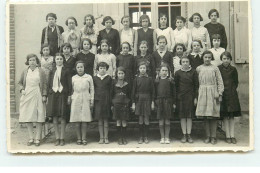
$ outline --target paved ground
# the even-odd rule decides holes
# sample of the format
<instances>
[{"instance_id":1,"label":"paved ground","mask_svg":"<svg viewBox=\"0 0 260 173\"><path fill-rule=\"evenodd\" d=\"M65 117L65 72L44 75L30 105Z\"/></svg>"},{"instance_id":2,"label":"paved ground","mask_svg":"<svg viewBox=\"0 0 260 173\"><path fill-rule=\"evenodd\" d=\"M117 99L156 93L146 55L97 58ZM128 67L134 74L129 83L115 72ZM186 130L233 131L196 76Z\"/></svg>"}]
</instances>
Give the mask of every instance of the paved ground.
<instances>
[{"instance_id":1,"label":"paved ground","mask_svg":"<svg viewBox=\"0 0 260 173\"><path fill-rule=\"evenodd\" d=\"M249 121L247 113L242 115L244 116L234 119L236 120L235 129L235 134L238 142L236 145L230 144L225 143L225 134L219 130L217 134L218 142L216 145L208 144L203 143L204 135L204 124L201 122L197 122L193 123L192 136L194 140L193 144L184 143L179 142L182 136L180 124L179 122L173 123L171 126L171 144L160 144L159 142L160 136L157 123L152 125L150 131L150 144L137 144L138 136L138 127L134 124L130 124L127 130L128 145L117 145L117 134L114 123L111 125L109 135L110 144L98 144L99 136L97 129L96 123L89 124L88 141L88 145L84 146L76 144L76 134L74 128L72 124L68 124L66 130L67 135L65 140L67 145L63 146L54 146L55 137L53 132L43 140L40 147L32 146L26 146L28 139L27 129L19 124L16 117L11 118L11 142L10 149L13 152L38 152L39 150L43 152L54 151L62 152L69 151L79 152L82 151L90 152L91 151L102 151L107 150L111 151L115 149L122 152L129 151L147 151L151 150L158 151L186 151L192 149L207 150L206 147L211 147L210 150L217 150L221 147L225 147L225 150L237 149L237 147L247 147L249 144Z\"/></svg>"}]
</instances>

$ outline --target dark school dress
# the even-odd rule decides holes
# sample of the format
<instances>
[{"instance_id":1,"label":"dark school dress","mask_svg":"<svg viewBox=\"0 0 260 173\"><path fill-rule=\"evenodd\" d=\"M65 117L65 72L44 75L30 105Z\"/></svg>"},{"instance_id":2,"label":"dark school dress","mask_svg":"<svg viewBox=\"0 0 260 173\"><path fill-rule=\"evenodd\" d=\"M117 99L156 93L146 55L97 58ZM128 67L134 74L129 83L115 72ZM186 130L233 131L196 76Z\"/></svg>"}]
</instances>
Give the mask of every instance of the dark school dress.
<instances>
[{"instance_id":1,"label":"dark school dress","mask_svg":"<svg viewBox=\"0 0 260 173\"><path fill-rule=\"evenodd\" d=\"M131 98L130 85L125 80L122 86L117 83L117 80L114 80L112 85L111 94L112 98L113 114L113 119L116 120L128 120L130 112L130 96Z\"/></svg>"},{"instance_id":2,"label":"dark school dress","mask_svg":"<svg viewBox=\"0 0 260 173\"><path fill-rule=\"evenodd\" d=\"M219 69L223 80L224 86L223 98L221 103L220 110L220 115L221 117L225 117L234 116L234 117L241 116L241 109L237 91L238 83L238 73L236 68L230 65L226 67L222 64L223 65L218 66Z\"/></svg>"},{"instance_id":3,"label":"dark school dress","mask_svg":"<svg viewBox=\"0 0 260 173\"><path fill-rule=\"evenodd\" d=\"M84 68L85 73L86 73L92 76L93 78L94 68L93 70L94 66L95 55L93 53L89 52L88 54L85 54L81 52L77 54L76 57L76 61L80 61L79 60L83 61L85 65Z\"/></svg>"},{"instance_id":4,"label":"dark school dress","mask_svg":"<svg viewBox=\"0 0 260 173\"><path fill-rule=\"evenodd\" d=\"M141 28L137 30L138 38L137 42L137 46L138 50L137 53L139 56L141 52L140 52L139 48L140 46L140 42L143 41L147 41L148 45L148 49L147 52L148 54L152 54L153 52L154 45L155 43L153 41L153 35L154 29L148 28L148 30L146 32L142 29L144 28Z\"/></svg>"},{"instance_id":5,"label":"dark school dress","mask_svg":"<svg viewBox=\"0 0 260 173\"><path fill-rule=\"evenodd\" d=\"M218 23L216 24L208 23L203 27L207 28L208 32L210 37L211 47L213 47L212 40L212 35L215 34L219 34L221 38L220 47L224 48L225 50L227 47L227 38L225 30L225 28L222 24Z\"/></svg>"},{"instance_id":6,"label":"dark school dress","mask_svg":"<svg viewBox=\"0 0 260 173\"><path fill-rule=\"evenodd\" d=\"M196 55L191 53L191 54L188 55L188 59L190 60L190 64L192 68L192 69L196 70L196 68L204 63L202 58L200 54L198 54Z\"/></svg>"},{"instance_id":7,"label":"dark school dress","mask_svg":"<svg viewBox=\"0 0 260 173\"><path fill-rule=\"evenodd\" d=\"M198 86L199 88L198 76L196 70L190 68L188 71L185 71L181 69L177 71L176 71L174 79L175 79L175 83L177 96L176 114L180 117L178 118L191 118L195 117L195 112L196 108L194 104L194 99L198 97Z\"/></svg>"},{"instance_id":8,"label":"dark school dress","mask_svg":"<svg viewBox=\"0 0 260 173\"><path fill-rule=\"evenodd\" d=\"M76 60L74 56L70 56L69 59L68 59L63 62L63 66L67 69L66 70L70 72L71 76L73 76L78 73L76 73L75 64ZM62 55L63 57L65 56L63 55Z\"/></svg>"},{"instance_id":9,"label":"dark school dress","mask_svg":"<svg viewBox=\"0 0 260 173\"><path fill-rule=\"evenodd\" d=\"M132 91L132 103L135 103L135 114L140 116L144 116L146 117L151 115L151 105L152 101L154 101L155 92L154 83L151 77L148 77L148 75L143 76L139 75L134 79Z\"/></svg>"},{"instance_id":10,"label":"dark school dress","mask_svg":"<svg viewBox=\"0 0 260 173\"><path fill-rule=\"evenodd\" d=\"M46 115L49 117L59 117L64 118L68 123L70 118L69 116L70 114L69 110L69 106L67 103L68 96L71 96L72 92L72 88L71 75L69 71L66 68L62 67L60 80L60 84L61 84L63 88L61 92L57 91L58 92L54 92L52 88L53 86L53 82L55 73L57 69L55 66L52 71L51 71L49 75L48 94L48 102L46 111Z\"/></svg>"},{"instance_id":11,"label":"dark school dress","mask_svg":"<svg viewBox=\"0 0 260 173\"><path fill-rule=\"evenodd\" d=\"M111 29L107 34L106 29L104 29L100 31L99 32L97 46L100 46L100 43L102 39L107 39L109 41L111 48L111 53L115 54L113 55L118 55L120 51L120 39L118 30L117 30L113 28L111 28Z\"/></svg>"},{"instance_id":12,"label":"dark school dress","mask_svg":"<svg viewBox=\"0 0 260 173\"><path fill-rule=\"evenodd\" d=\"M151 64L151 59L150 55L146 54L145 56L137 55L135 58L135 66L134 68L135 76L139 74L138 73L139 68L138 70L139 63L144 62L145 62L147 67L148 67L147 72L148 76L152 77L151 70L152 69Z\"/></svg>"},{"instance_id":13,"label":"dark school dress","mask_svg":"<svg viewBox=\"0 0 260 173\"><path fill-rule=\"evenodd\" d=\"M55 54L59 52L60 47L58 45L58 35L56 27L52 32L52 27L51 29L48 25L48 27L45 27L42 31L41 41L41 45L43 45L45 40L45 33L47 28L48 30L47 41L49 45L50 49L50 54L51 56L55 56ZM64 30L62 26L58 26L60 32L60 36L64 31Z\"/></svg>"},{"instance_id":14,"label":"dark school dress","mask_svg":"<svg viewBox=\"0 0 260 173\"><path fill-rule=\"evenodd\" d=\"M174 74L173 59L173 54L171 52L167 51L166 52L162 58L159 54L158 51L154 51L152 55L151 54L151 59L152 75L155 80L156 75L159 71L161 65L164 63L168 65L170 70L169 72L169 76Z\"/></svg>"},{"instance_id":15,"label":"dark school dress","mask_svg":"<svg viewBox=\"0 0 260 173\"><path fill-rule=\"evenodd\" d=\"M157 108L157 119L169 119L172 117L173 109L173 104L177 103L176 102L176 94L175 85L173 79L169 78L164 79L158 78L159 79L155 79L155 85L156 97L155 101Z\"/></svg>"},{"instance_id":16,"label":"dark school dress","mask_svg":"<svg viewBox=\"0 0 260 173\"><path fill-rule=\"evenodd\" d=\"M102 81L98 76L94 76L93 78L95 94L94 95L94 116L95 120L106 119L107 119L110 117L111 107L111 93L112 79L108 74L107 77L106 75Z\"/></svg>"},{"instance_id":17,"label":"dark school dress","mask_svg":"<svg viewBox=\"0 0 260 173\"><path fill-rule=\"evenodd\" d=\"M134 56L130 54L126 55L123 55L121 54L117 56L116 66L119 67L121 66L125 68L126 72L125 76L125 80L129 83L130 86L132 86L132 84L134 77L134 69L135 61Z\"/></svg>"}]
</instances>

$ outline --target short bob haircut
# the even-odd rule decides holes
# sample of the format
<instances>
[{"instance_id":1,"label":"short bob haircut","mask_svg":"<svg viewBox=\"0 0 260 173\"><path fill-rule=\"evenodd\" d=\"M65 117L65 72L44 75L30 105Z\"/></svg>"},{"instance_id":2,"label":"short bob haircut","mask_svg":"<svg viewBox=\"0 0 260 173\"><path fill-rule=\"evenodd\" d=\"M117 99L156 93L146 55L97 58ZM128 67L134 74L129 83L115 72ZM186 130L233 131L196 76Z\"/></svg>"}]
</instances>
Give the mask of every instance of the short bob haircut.
<instances>
[{"instance_id":1,"label":"short bob haircut","mask_svg":"<svg viewBox=\"0 0 260 173\"><path fill-rule=\"evenodd\" d=\"M149 48L148 42L146 40L142 40L144 41L141 41L139 46L140 48L140 45L144 44L148 47L146 48Z\"/></svg>"},{"instance_id":2,"label":"short bob haircut","mask_svg":"<svg viewBox=\"0 0 260 173\"><path fill-rule=\"evenodd\" d=\"M96 69L98 72L100 67L105 67L107 71L109 69L109 65L105 62L99 62L97 65Z\"/></svg>"},{"instance_id":3,"label":"short bob haircut","mask_svg":"<svg viewBox=\"0 0 260 173\"><path fill-rule=\"evenodd\" d=\"M175 25L177 21L178 20L182 20L184 24L186 23L186 19L185 18L181 16L177 16L175 19Z\"/></svg>"},{"instance_id":4,"label":"short bob haircut","mask_svg":"<svg viewBox=\"0 0 260 173\"><path fill-rule=\"evenodd\" d=\"M126 74L126 70L123 66L119 66L116 70L116 74L115 78L118 79L118 72L121 71L125 73L123 74Z\"/></svg>"},{"instance_id":5,"label":"short bob haircut","mask_svg":"<svg viewBox=\"0 0 260 173\"><path fill-rule=\"evenodd\" d=\"M198 42L199 43L201 48L203 48L202 43L200 40L193 40L191 44L191 49L193 49L193 45L192 47L193 42Z\"/></svg>"},{"instance_id":6,"label":"short bob haircut","mask_svg":"<svg viewBox=\"0 0 260 173\"><path fill-rule=\"evenodd\" d=\"M40 61L36 54L28 54L26 58L26 60L25 65L29 65L29 61L31 58L35 58L36 60L37 65L40 66Z\"/></svg>"},{"instance_id":7,"label":"short bob haircut","mask_svg":"<svg viewBox=\"0 0 260 173\"><path fill-rule=\"evenodd\" d=\"M50 52L50 47L48 43L44 43L41 47L40 53L42 56L43 52L42 50L44 50L42 49L48 47Z\"/></svg>"},{"instance_id":8,"label":"short bob haircut","mask_svg":"<svg viewBox=\"0 0 260 173\"><path fill-rule=\"evenodd\" d=\"M113 21L112 22L112 26L113 24L114 26L115 22L111 16L105 16L103 19L103 20L101 24L104 26L105 26L105 22L109 20Z\"/></svg>"},{"instance_id":9,"label":"short bob haircut","mask_svg":"<svg viewBox=\"0 0 260 173\"><path fill-rule=\"evenodd\" d=\"M194 22L193 21L194 16L198 16L200 19L200 21L203 21L203 17L198 13L194 13L189 19L190 22Z\"/></svg>"},{"instance_id":10,"label":"short bob haircut","mask_svg":"<svg viewBox=\"0 0 260 173\"><path fill-rule=\"evenodd\" d=\"M219 18L219 14L218 10L214 9L211 9L208 14L208 18L210 19L211 14L215 12L216 12L217 18Z\"/></svg>"},{"instance_id":11,"label":"short bob haircut","mask_svg":"<svg viewBox=\"0 0 260 173\"><path fill-rule=\"evenodd\" d=\"M230 52L227 51L223 52L220 56L220 60L222 61L223 56L224 56L228 57L232 62L232 57Z\"/></svg>"},{"instance_id":12,"label":"short bob haircut","mask_svg":"<svg viewBox=\"0 0 260 173\"><path fill-rule=\"evenodd\" d=\"M100 46L98 48L97 52L100 54L102 50L101 49L101 45L104 43L108 45L108 53L112 52L111 51L111 49L109 41L106 39L102 39L100 42Z\"/></svg>"},{"instance_id":13,"label":"short bob haircut","mask_svg":"<svg viewBox=\"0 0 260 173\"><path fill-rule=\"evenodd\" d=\"M201 57L204 62L204 56L208 54L209 54L213 57L212 58L211 60L215 60L214 56L212 52L208 50L207 50L203 52Z\"/></svg>"},{"instance_id":14,"label":"short bob haircut","mask_svg":"<svg viewBox=\"0 0 260 173\"><path fill-rule=\"evenodd\" d=\"M65 57L60 53L56 53L54 58L54 62L53 60L54 64L56 64L56 57L57 57L59 56L63 58L63 64L66 60Z\"/></svg>"},{"instance_id":15,"label":"short bob haircut","mask_svg":"<svg viewBox=\"0 0 260 173\"><path fill-rule=\"evenodd\" d=\"M150 26L151 25L149 16L145 14L144 14L140 16L139 21L140 26L142 27L142 20L147 19L148 19L148 26Z\"/></svg>"},{"instance_id":16,"label":"short bob haircut","mask_svg":"<svg viewBox=\"0 0 260 173\"><path fill-rule=\"evenodd\" d=\"M143 65L147 66L146 67L146 73L149 74L150 70L148 63L146 61L142 61L138 63L138 66L137 70L138 74L140 74L139 67Z\"/></svg>"},{"instance_id":17,"label":"short bob haircut","mask_svg":"<svg viewBox=\"0 0 260 173\"><path fill-rule=\"evenodd\" d=\"M86 25L86 20L89 16L90 17L94 26L95 22L95 19L93 15L89 14L87 14L84 18L84 23L82 24Z\"/></svg>"},{"instance_id":18,"label":"short bob haircut","mask_svg":"<svg viewBox=\"0 0 260 173\"><path fill-rule=\"evenodd\" d=\"M73 17L71 16L72 17L68 17L65 23L67 27L68 25L68 21L69 19L74 20L76 26L78 26L77 20Z\"/></svg>"},{"instance_id":19,"label":"short bob haircut","mask_svg":"<svg viewBox=\"0 0 260 173\"><path fill-rule=\"evenodd\" d=\"M86 71L85 67L85 63L81 60L79 60L75 62L75 64L74 69L76 73L78 71L76 69L77 65L78 64L82 63L84 68L84 71Z\"/></svg>"},{"instance_id":20,"label":"short bob haircut","mask_svg":"<svg viewBox=\"0 0 260 173\"><path fill-rule=\"evenodd\" d=\"M183 48L183 52L187 52L185 51L187 50L184 44L182 43L178 43L174 46L173 51L174 56L176 54L177 50L176 50L178 46L181 46Z\"/></svg>"},{"instance_id":21,"label":"short bob haircut","mask_svg":"<svg viewBox=\"0 0 260 173\"><path fill-rule=\"evenodd\" d=\"M167 24L168 26L168 18L166 14L164 13L160 13L159 15L158 22L160 28L160 18L165 16L167 20L166 26Z\"/></svg>"},{"instance_id":22,"label":"short bob haircut","mask_svg":"<svg viewBox=\"0 0 260 173\"><path fill-rule=\"evenodd\" d=\"M121 43L120 47L120 51L122 51L122 48L123 44L127 44L129 48L129 51L132 51L131 46L129 42L125 41L126 42Z\"/></svg>"},{"instance_id":23,"label":"short bob haircut","mask_svg":"<svg viewBox=\"0 0 260 173\"><path fill-rule=\"evenodd\" d=\"M190 63L190 58L189 60L188 56L184 55L180 60L180 64L182 65L182 60L184 59L188 59L189 61L189 65Z\"/></svg>"},{"instance_id":24,"label":"short bob haircut","mask_svg":"<svg viewBox=\"0 0 260 173\"><path fill-rule=\"evenodd\" d=\"M90 50L92 47L92 43L90 39L88 38L84 38L81 40L80 49L83 50L83 45L84 41L88 41L90 45Z\"/></svg>"},{"instance_id":25,"label":"short bob haircut","mask_svg":"<svg viewBox=\"0 0 260 173\"><path fill-rule=\"evenodd\" d=\"M57 19L57 17L55 13L48 13L46 16L46 22L48 19L48 17L53 17L56 21Z\"/></svg>"},{"instance_id":26,"label":"short bob haircut","mask_svg":"<svg viewBox=\"0 0 260 173\"><path fill-rule=\"evenodd\" d=\"M221 37L220 34L213 34L211 37L211 41L213 41L213 39L220 39L221 41Z\"/></svg>"},{"instance_id":27,"label":"short bob haircut","mask_svg":"<svg viewBox=\"0 0 260 173\"><path fill-rule=\"evenodd\" d=\"M159 40L164 39L165 39L166 43L167 46L167 40L165 36L164 35L160 35L157 39L157 45L158 45Z\"/></svg>"},{"instance_id":28,"label":"short bob haircut","mask_svg":"<svg viewBox=\"0 0 260 173\"><path fill-rule=\"evenodd\" d=\"M73 49L70 43L64 43L61 45L60 52L61 53L63 53L63 48L66 47L70 48L70 52L73 52Z\"/></svg>"},{"instance_id":29,"label":"short bob haircut","mask_svg":"<svg viewBox=\"0 0 260 173\"><path fill-rule=\"evenodd\" d=\"M121 24L123 24L123 20L127 18L129 21L129 27L132 28L132 20L130 16L126 15L127 16L123 16L121 19Z\"/></svg>"}]
</instances>

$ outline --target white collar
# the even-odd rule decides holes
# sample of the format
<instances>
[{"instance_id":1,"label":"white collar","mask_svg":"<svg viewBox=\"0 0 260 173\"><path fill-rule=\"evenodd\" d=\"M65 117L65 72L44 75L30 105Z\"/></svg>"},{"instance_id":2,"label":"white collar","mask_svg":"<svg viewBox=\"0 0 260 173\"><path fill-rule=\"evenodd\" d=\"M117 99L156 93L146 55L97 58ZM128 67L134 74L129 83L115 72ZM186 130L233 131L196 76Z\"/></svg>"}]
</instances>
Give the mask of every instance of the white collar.
<instances>
[{"instance_id":1,"label":"white collar","mask_svg":"<svg viewBox=\"0 0 260 173\"><path fill-rule=\"evenodd\" d=\"M107 74L106 74L102 76L99 74L97 74L97 78L98 77L102 80L107 76L109 75Z\"/></svg>"}]
</instances>

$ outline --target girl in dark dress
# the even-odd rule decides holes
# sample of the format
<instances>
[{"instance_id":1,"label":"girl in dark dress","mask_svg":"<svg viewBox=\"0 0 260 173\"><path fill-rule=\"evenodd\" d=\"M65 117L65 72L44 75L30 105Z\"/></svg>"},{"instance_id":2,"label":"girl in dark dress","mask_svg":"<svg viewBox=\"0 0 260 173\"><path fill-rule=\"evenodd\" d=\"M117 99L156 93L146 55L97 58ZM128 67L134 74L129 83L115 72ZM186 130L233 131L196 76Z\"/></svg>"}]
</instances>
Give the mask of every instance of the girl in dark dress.
<instances>
[{"instance_id":1,"label":"girl in dark dress","mask_svg":"<svg viewBox=\"0 0 260 173\"><path fill-rule=\"evenodd\" d=\"M126 131L127 121L129 117L130 109L130 95L131 97L130 87L129 83L125 80L125 76L126 72L125 68L121 66L117 68L116 77L117 78L113 81L112 90L111 88L112 93L111 93L113 100L112 98L112 103L113 119L116 120L117 124L117 129L120 135L119 136L118 144L120 145L124 144L125 145L127 144L126 137Z\"/></svg>"},{"instance_id":2,"label":"girl in dark dress","mask_svg":"<svg viewBox=\"0 0 260 173\"><path fill-rule=\"evenodd\" d=\"M190 59L190 64L192 68L192 69L196 70L196 68L204 63L202 58L202 54L201 49L203 48L202 45L201 41L199 40L193 40L191 46L192 52L188 55L189 61Z\"/></svg>"},{"instance_id":3,"label":"girl in dark dress","mask_svg":"<svg viewBox=\"0 0 260 173\"><path fill-rule=\"evenodd\" d=\"M155 93L154 84L152 78L148 76L149 75L145 72L147 71L147 67L145 62L141 62L139 65L139 75L135 78L133 82L132 97L132 108L134 112L135 110L135 115L139 116L139 124L140 138L138 143L141 144L144 142L147 143L145 144L149 143L148 136L149 122L149 118L151 114L151 110L155 109L154 108L154 97Z\"/></svg>"},{"instance_id":4,"label":"girl in dark dress","mask_svg":"<svg viewBox=\"0 0 260 173\"><path fill-rule=\"evenodd\" d=\"M208 16L211 21L211 22L206 24L204 27L207 28L207 29L209 33L211 43L211 47L213 47L212 38L213 35L215 34L219 34L221 37L221 42L220 47L224 48L225 50L227 47L227 38L225 30L225 27L221 24L217 22L217 18L219 18L219 12L215 9L211 9L208 14Z\"/></svg>"},{"instance_id":5,"label":"girl in dark dress","mask_svg":"<svg viewBox=\"0 0 260 173\"><path fill-rule=\"evenodd\" d=\"M181 69L176 72L175 75L175 82L177 94L177 108L176 112L179 116L181 124L181 126L183 134L181 141L183 143L187 142L192 143L193 141L190 135L191 134L192 124L192 118L194 117L195 113L195 107L197 103L198 87L199 83L198 82L198 77L196 71L190 67L190 62L188 58L184 56L181 60L181 65L182 65Z\"/></svg>"},{"instance_id":6,"label":"girl in dark dress","mask_svg":"<svg viewBox=\"0 0 260 173\"><path fill-rule=\"evenodd\" d=\"M52 117L53 117L53 121L56 139L55 145L61 145L61 146L65 145L64 137L65 135L66 121L69 121L69 110L68 108L71 101L72 86L71 81L71 73L64 67L63 63L66 59L59 54L57 54L55 58L55 63L56 65L50 73L48 89L48 97L47 112L47 116ZM59 130L59 127L59 122L61 122L61 126Z\"/></svg>"},{"instance_id":7,"label":"girl in dark dress","mask_svg":"<svg viewBox=\"0 0 260 173\"><path fill-rule=\"evenodd\" d=\"M129 54L129 51L131 51L131 47L129 43L127 42L123 42L121 45L121 53L117 58L116 66L119 67L124 67L125 71L126 71L125 75L125 79L127 83L129 83L130 86L132 86L132 84L134 77L135 58L134 57L132 54Z\"/></svg>"},{"instance_id":8,"label":"girl in dark dress","mask_svg":"<svg viewBox=\"0 0 260 173\"><path fill-rule=\"evenodd\" d=\"M61 52L62 56L64 59L64 60L63 64L66 69L70 72L71 76L72 76L76 74L76 72L74 68L76 60L74 56L72 56L71 52L72 54L73 50L72 47L70 43L65 43L63 44L62 44L61 48Z\"/></svg>"},{"instance_id":9,"label":"girl in dark dress","mask_svg":"<svg viewBox=\"0 0 260 173\"><path fill-rule=\"evenodd\" d=\"M235 144L238 142L237 141L234 135L234 126L235 122L234 121L234 117L241 116L241 110L237 91L238 83L238 73L236 68L230 65L231 60L232 62L232 57L230 53L228 52L223 52L220 57L223 63L219 66L218 67L220 71L223 80L224 86L223 98L221 103L220 112L220 116L224 118L224 122L226 134L226 142Z\"/></svg>"},{"instance_id":10,"label":"girl in dark dress","mask_svg":"<svg viewBox=\"0 0 260 173\"><path fill-rule=\"evenodd\" d=\"M170 144L169 134L170 132L170 119L172 116L173 109L177 108L176 107L175 103L176 98L176 94L175 85L173 79L168 76L169 67L165 64L162 64L160 68L160 72L159 76L155 81L156 100L155 101L157 108L157 118L159 121L159 126L161 137L160 143L163 144Z\"/></svg>"},{"instance_id":11,"label":"girl in dark dress","mask_svg":"<svg viewBox=\"0 0 260 173\"><path fill-rule=\"evenodd\" d=\"M100 31L99 32L97 46L101 46L101 40L106 39L110 43L111 49L111 53L115 54L113 55L118 55L120 51L120 39L118 30L117 30L111 27L115 24L115 22L110 16L105 16L102 22L102 25L106 28Z\"/></svg>"},{"instance_id":12,"label":"girl in dark dress","mask_svg":"<svg viewBox=\"0 0 260 173\"><path fill-rule=\"evenodd\" d=\"M89 51L92 49L92 44L91 40L87 38L83 38L81 41L81 47L80 45L81 52L76 55L76 61L78 61L80 60L84 62L85 72L86 73L92 76L93 78L94 68L95 55Z\"/></svg>"},{"instance_id":13,"label":"girl in dark dress","mask_svg":"<svg viewBox=\"0 0 260 173\"><path fill-rule=\"evenodd\" d=\"M106 73L109 67L108 63L103 62L99 62L97 66L97 70L98 72L97 76L94 76L93 78L95 94L94 95L94 118L98 121L98 125L100 137L99 144L103 144L103 143L107 144L109 143L108 136L108 118L110 117L111 105L111 94L112 78Z\"/></svg>"}]
</instances>

